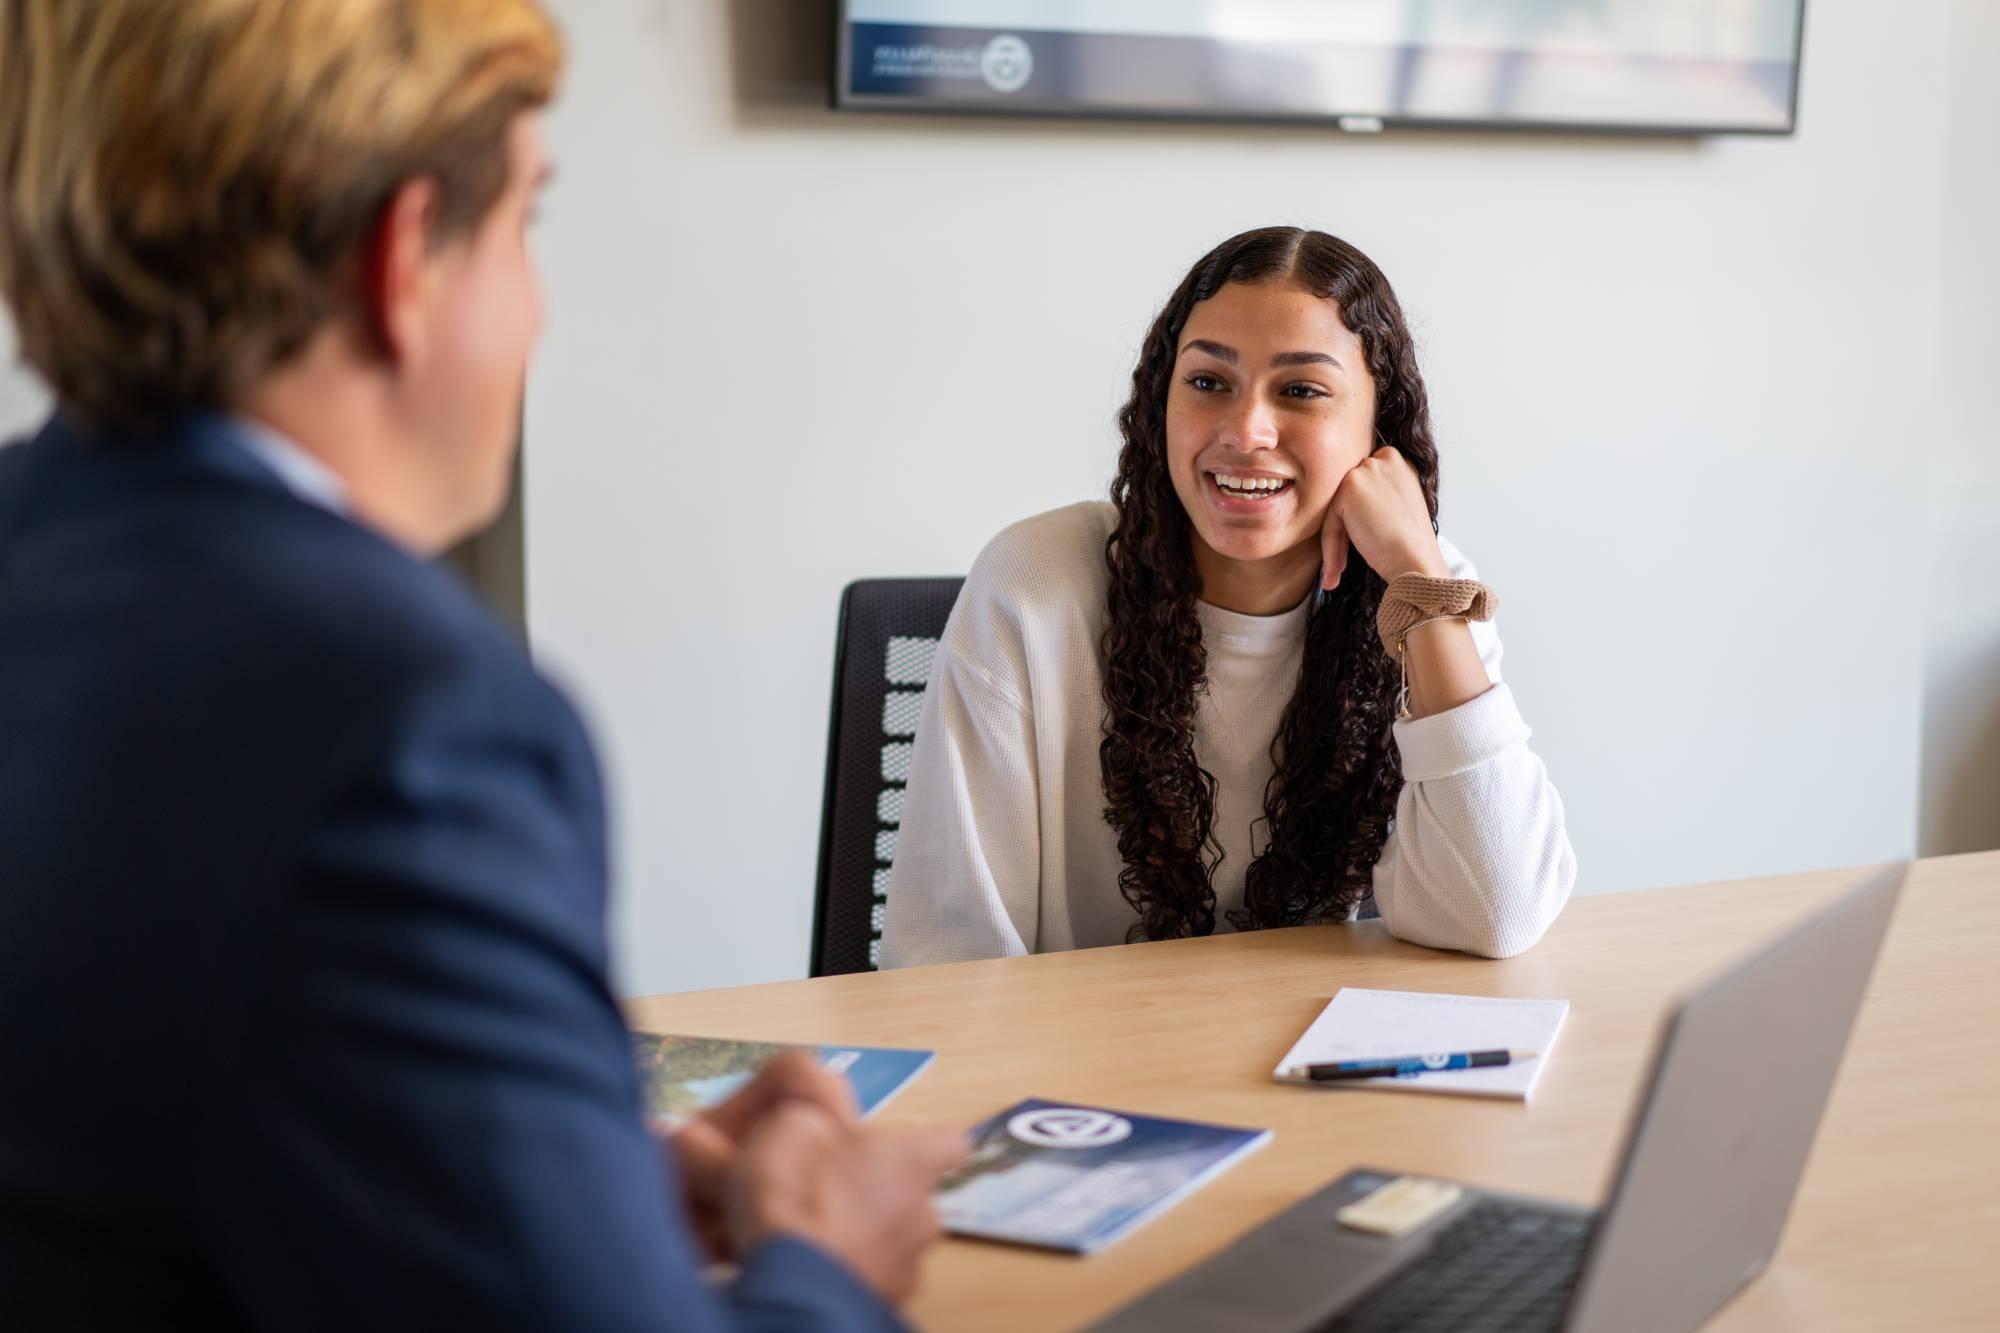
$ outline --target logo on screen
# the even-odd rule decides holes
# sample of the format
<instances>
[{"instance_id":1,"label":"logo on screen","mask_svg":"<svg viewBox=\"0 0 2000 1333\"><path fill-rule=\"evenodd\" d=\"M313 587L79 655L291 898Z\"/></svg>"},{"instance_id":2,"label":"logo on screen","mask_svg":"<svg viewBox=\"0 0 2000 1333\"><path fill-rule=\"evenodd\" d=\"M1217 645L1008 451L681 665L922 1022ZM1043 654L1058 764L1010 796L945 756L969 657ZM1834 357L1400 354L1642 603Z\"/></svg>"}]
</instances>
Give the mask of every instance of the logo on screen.
<instances>
[{"instance_id":1,"label":"logo on screen","mask_svg":"<svg viewBox=\"0 0 2000 1333\"><path fill-rule=\"evenodd\" d=\"M1004 35L993 38L986 44L980 59L981 74L989 87L1000 93L1018 92L1029 82L1033 68L1032 54L1026 42L1017 36Z\"/></svg>"},{"instance_id":2,"label":"logo on screen","mask_svg":"<svg viewBox=\"0 0 2000 1333\"><path fill-rule=\"evenodd\" d=\"M1016 1115L1008 1121L1008 1131L1016 1139L1033 1145L1061 1149L1082 1149L1102 1147L1120 1142L1131 1135L1133 1126L1126 1118L1105 1112L1078 1108L1043 1108Z\"/></svg>"}]
</instances>

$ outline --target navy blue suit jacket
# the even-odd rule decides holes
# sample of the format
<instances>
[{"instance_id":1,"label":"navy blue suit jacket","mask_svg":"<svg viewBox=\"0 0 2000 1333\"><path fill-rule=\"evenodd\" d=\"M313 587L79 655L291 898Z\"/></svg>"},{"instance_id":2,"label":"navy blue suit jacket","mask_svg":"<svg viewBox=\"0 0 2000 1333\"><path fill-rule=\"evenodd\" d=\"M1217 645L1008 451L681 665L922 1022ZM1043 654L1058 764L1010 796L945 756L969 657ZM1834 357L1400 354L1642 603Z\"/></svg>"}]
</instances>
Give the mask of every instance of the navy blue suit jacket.
<instances>
[{"instance_id":1,"label":"navy blue suit jacket","mask_svg":"<svg viewBox=\"0 0 2000 1333\"><path fill-rule=\"evenodd\" d=\"M594 753L571 708L451 577L285 489L218 419L197 419L149 440L88 438L58 418L31 441L0 450L0 1328L365 1330L859 1330L898 1326L895 1317L829 1257L793 1239L765 1244L728 1287L704 1286L670 1173L642 1123L626 1033L607 981L605 823Z\"/></svg>"}]
</instances>

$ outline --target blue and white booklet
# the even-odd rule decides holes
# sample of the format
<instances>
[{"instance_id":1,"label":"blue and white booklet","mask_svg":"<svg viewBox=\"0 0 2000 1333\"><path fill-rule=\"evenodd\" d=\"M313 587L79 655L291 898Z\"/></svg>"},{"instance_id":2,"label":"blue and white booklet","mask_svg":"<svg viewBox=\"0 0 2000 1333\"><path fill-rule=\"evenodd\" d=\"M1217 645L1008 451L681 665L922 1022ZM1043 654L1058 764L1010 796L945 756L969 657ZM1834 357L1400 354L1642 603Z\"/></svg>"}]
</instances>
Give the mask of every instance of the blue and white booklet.
<instances>
[{"instance_id":1,"label":"blue and white booklet","mask_svg":"<svg viewBox=\"0 0 2000 1333\"><path fill-rule=\"evenodd\" d=\"M941 1180L935 1201L945 1227L956 1234L1084 1254L1103 1248L1164 1210L1270 1140L1272 1132L1144 1116L1029 1098L987 1120L973 1131L974 1146L967 1162Z\"/></svg>"},{"instance_id":2,"label":"blue and white booklet","mask_svg":"<svg viewBox=\"0 0 2000 1333\"><path fill-rule=\"evenodd\" d=\"M648 1118L667 1126L678 1125L702 1109L720 1103L748 1082L765 1063L792 1046L781 1043L633 1032L631 1038ZM815 1051L825 1067L846 1076L853 1088L861 1115L871 1115L933 1062L934 1052L914 1049L820 1046L803 1048Z\"/></svg>"}]
</instances>

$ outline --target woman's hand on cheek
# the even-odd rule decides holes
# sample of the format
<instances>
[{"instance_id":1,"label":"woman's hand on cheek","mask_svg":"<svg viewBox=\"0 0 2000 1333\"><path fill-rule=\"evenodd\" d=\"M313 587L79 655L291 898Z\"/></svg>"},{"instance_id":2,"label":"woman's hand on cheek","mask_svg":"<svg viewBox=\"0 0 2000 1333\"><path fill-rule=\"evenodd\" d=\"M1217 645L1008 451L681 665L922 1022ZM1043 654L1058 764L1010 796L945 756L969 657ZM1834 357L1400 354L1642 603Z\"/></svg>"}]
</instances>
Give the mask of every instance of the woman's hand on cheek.
<instances>
[{"instance_id":1,"label":"woman's hand on cheek","mask_svg":"<svg viewBox=\"0 0 2000 1333\"><path fill-rule=\"evenodd\" d=\"M1393 448L1383 447L1352 469L1337 488L1322 528L1322 588L1337 587L1351 549L1385 580L1413 571L1436 577L1450 577L1434 531L1420 481L1411 465Z\"/></svg>"},{"instance_id":2,"label":"woman's hand on cheek","mask_svg":"<svg viewBox=\"0 0 2000 1333\"><path fill-rule=\"evenodd\" d=\"M1329 503L1323 523L1321 536L1322 562L1319 587L1325 592L1337 587L1345 571L1350 551L1350 543L1341 517L1337 490L1335 500Z\"/></svg>"}]
</instances>

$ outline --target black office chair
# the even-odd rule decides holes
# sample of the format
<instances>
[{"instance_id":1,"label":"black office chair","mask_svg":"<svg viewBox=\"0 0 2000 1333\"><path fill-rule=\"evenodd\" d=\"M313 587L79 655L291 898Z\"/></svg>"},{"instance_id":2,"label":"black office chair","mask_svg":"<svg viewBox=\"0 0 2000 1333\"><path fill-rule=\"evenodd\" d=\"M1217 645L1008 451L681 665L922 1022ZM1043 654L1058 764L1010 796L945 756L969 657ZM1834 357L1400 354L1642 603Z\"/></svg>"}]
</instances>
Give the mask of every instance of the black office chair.
<instances>
[{"instance_id":1,"label":"black office chair","mask_svg":"<svg viewBox=\"0 0 2000 1333\"><path fill-rule=\"evenodd\" d=\"M837 639L811 960L812 977L877 969L888 883L915 734L935 648L963 582L962 578L861 580L850 584L843 593Z\"/></svg>"}]
</instances>

